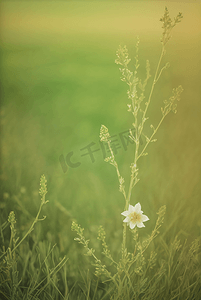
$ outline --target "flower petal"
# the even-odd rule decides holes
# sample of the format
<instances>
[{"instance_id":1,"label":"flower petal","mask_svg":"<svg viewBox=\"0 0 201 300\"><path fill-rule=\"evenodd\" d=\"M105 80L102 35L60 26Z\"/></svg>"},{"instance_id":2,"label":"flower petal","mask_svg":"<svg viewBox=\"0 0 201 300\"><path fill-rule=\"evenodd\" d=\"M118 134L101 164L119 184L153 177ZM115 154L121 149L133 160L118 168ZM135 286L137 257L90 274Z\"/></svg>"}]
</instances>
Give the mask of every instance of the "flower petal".
<instances>
[{"instance_id":1,"label":"flower petal","mask_svg":"<svg viewBox=\"0 0 201 300\"><path fill-rule=\"evenodd\" d=\"M145 225L141 222L142 223L138 223L137 226L139 228L145 227Z\"/></svg>"},{"instance_id":2,"label":"flower petal","mask_svg":"<svg viewBox=\"0 0 201 300\"><path fill-rule=\"evenodd\" d=\"M121 213L121 215L126 216L128 216L130 214L129 211L125 211Z\"/></svg>"},{"instance_id":3,"label":"flower petal","mask_svg":"<svg viewBox=\"0 0 201 300\"><path fill-rule=\"evenodd\" d=\"M129 210L128 208L129 213L132 212L133 212L135 211L135 207L131 205L129 205Z\"/></svg>"},{"instance_id":4,"label":"flower petal","mask_svg":"<svg viewBox=\"0 0 201 300\"><path fill-rule=\"evenodd\" d=\"M129 222L130 220L128 216L122 221L125 222Z\"/></svg>"},{"instance_id":5,"label":"flower petal","mask_svg":"<svg viewBox=\"0 0 201 300\"><path fill-rule=\"evenodd\" d=\"M149 220L149 219L146 215L142 215L141 219L143 223L144 222Z\"/></svg>"},{"instance_id":6,"label":"flower petal","mask_svg":"<svg viewBox=\"0 0 201 300\"><path fill-rule=\"evenodd\" d=\"M136 225L136 223L130 222L130 228L133 229L134 229L134 228Z\"/></svg>"},{"instance_id":7,"label":"flower petal","mask_svg":"<svg viewBox=\"0 0 201 300\"><path fill-rule=\"evenodd\" d=\"M137 203L135 206L135 212L137 213L141 213L141 207L140 203Z\"/></svg>"}]
</instances>

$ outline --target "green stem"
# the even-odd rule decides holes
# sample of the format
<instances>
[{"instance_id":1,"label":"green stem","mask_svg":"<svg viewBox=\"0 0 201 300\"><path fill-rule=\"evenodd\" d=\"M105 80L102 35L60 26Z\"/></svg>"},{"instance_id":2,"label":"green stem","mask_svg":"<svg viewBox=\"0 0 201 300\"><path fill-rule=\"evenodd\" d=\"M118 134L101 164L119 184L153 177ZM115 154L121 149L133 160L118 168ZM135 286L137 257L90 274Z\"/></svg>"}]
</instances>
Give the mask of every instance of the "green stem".
<instances>
[{"instance_id":1,"label":"green stem","mask_svg":"<svg viewBox=\"0 0 201 300\"><path fill-rule=\"evenodd\" d=\"M159 70L162 59L162 58L164 55L165 51L164 46L163 46L159 60L156 70L154 78L151 89L149 97L147 102L146 107L143 114L142 119L142 125L141 129L139 133L139 137L141 135L143 128L144 123L146 119L146 115L151 99L154 89L155 85L159 78L158 75Z\"/></svg>"},{"instance_id":2,"label":"green stem","mask_svg":"<svg viewBox=\"0 0 201 300\"><path fill-rule=\"evenodd\" d=\"M43 205L47 203L49 201L45 201L45 197L44 195L41 201L41 203L39 209L39 210L36 217L33 222L29 230L28 231L18 244L15 246L14 247L11 252L11 253L15 252L15 251L18 247L26 238L31 232L34 228L34 226L39 220L39 216ZM1 259L6 253L6 251L0 258Z\"/></svg>"},{"instance_id":3,"label":"green stem","mask_svg":"<svg viewBox=\"0 0 201 300\"><path fill-rule=\"evenodd\" d=\"M145 146L142 151L137 158L136 161L138 161L138 160L144 153L147 147L151 141L158 130L160 126L167 114L164 114L160 121L158 125L149 139L149 140Z\"/></svg>"},{"instance_id":4,"label":"green stem","mask_svg":"<svg viewBox=\"0 0 201 300\"><path fill-rule=\"evenodd\" d=\"M119 181L120 182L121 175L120 174L118 166L115 160L114 154L112 149L110 141L108 139L108 143L107 141L109 149L111 153L111 157L112 156L115 168L116 168L117 174ZM126 194L124 189L124 187L122 193L123 193L125 200L126 198Z\"/></svg>"},{"instance_id":5,"label":"green stem","mask_svg":"<svg viewBox=\"0 0 201 300\"><path fill-rule=\"evenodd\" d=\"M163 120L165 116L165 114L159 123L158 127L157 128L152 135L149 141L144 148L140 155L138 155L139 147L139 138L142 132L144 123L146 119L146 114L148 109L154 89L156 82L159 78L158 74L163 55L164 55L165 51L164 45L163 45L161 53L156 70L154 78L149 96L142 118L142 125L140 130L138 132L138 126L137 113L139 109L139 105L138 104L138 109L135 113L134 115L135 119L135 142L136 144L134 158L134 167L136 172L137 169L137 161L139 158L144 152L151 140L154 135L158 129ZM135 185L134 180L136 179L135 174L136 173L132 172L131 178L129 186L128 194L126 198L126 201L125 210L128 210L129 205L133 186ZM125 258L126 242L126 224L124 224L123 233L122 255L122 258ZM134 107L134 103L132 101L133 110L135 109Z\"/></svg>"},{"instance_id":6,"label":"green stem","mask_svg":"<svg viewBox=\"0 0 201 300\"><path fill-rule=\"evenodd\" d=\"M12 249L11 253L15 251L18 247L26 238L31 232L34 228L34 226L37 222L39 218L40 213L43 205L45 202L42 201L38 212L36 217L33 222L29 230L28 231L18 244Z\"/></svg>"}]
</instances>

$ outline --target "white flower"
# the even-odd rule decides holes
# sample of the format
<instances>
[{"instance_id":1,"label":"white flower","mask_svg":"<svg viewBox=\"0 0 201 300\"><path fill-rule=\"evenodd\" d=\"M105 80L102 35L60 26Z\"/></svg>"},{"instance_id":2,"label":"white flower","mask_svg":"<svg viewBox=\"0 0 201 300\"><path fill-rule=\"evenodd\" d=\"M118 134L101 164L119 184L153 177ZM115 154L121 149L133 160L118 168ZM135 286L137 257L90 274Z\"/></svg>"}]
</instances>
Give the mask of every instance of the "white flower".
<instances>
[{"instance_id":1,"label":"white flower","mask_svg":"<svg viewBox=\"0 0 201 300\"><path fill-rule=\"evenodd\" d=\"M126 222L128 226L130 226L131 229L135 228L136 224L139 229L146 226L142 223L149 220L149 218L145 215L143 215L143 211L141 211L141 207L140 203L137 203L135 206L129 205L129 209L128 210L121 213L121 215L125 216L126 218L122 221L125 222Z\"/></svg>"}]
</instances>

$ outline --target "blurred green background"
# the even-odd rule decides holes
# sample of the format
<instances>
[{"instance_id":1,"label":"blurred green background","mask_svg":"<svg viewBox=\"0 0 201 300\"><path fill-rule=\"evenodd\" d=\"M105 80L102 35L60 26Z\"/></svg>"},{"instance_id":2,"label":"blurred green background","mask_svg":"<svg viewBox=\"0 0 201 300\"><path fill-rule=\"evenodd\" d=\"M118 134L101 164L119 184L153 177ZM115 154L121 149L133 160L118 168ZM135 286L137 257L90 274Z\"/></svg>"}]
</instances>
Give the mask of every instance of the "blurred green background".
<instances>
[{"instance_id":1,"label":"blurred green background","mask_svg":"<svg viewBox=\"0 0 201 300\"><path fill-rule=\"evenodd\" d=\"M140 78L144 79L146 58L150 60L152 76L147 87L146 97L149 93L161 48L162 23L158 20L163 16L165 5L169 8L171 18L176 17L179 11L184 15L183 21L174 28L163 63L170 62L170 68L164 72L155 89L148 115L150 124L156 125L161 117L160 109L164 100L170 97L173 88L181 84L184 88L177 114L170 113L157 134L157 143L149 145L148 151L149 155L139 160L140 180L132 196L131 204L141 203L143 211L150 219L142 233L148 233L152 230L156 220L156 213L161 205L167 204L167 213L163 230L174 236L179 232L185 237L194 238L200 233L200 122L200 78L201 6L197 3L152 1L120 2L5 2L1 4L1 157L2 162L1 175L1 218L6 219L11 209L16 211L18 222L25 211L34 216L39 203L38 192L40 175L44 173L48 181L49 215L44 223L51 227L51 222L58 221L61 227L67 224L66 235L70 234L71 219L75 218L83 226L96 232L97 226L103 224L110 233L118 232L121 239L122 219L120 214L124 208L123 196L118 192L118 183L115 169L103 161L102 151L94 152L95 163L80 150L94 141L94 149L100 149L99 132L101 124L107 125L112 136L116 134L120 144L119 134L131 127L132 119L127 110L127 86L121 81L118 67L114 62L118 45L127 45L132 60L130 66L133 71L134 64L136 37L140 37L139 56L140 63L139 74ZM129 146L126 152L121 145L116 156L121 174L125 179L127 191L133 147ZM82 162L78 168L69 168L65 174L58 159L61 155L65 156L73 150L72 162ZM57 220L55 205L59 203L66 209L63 219Z\"/></svg>"}]
</instances>

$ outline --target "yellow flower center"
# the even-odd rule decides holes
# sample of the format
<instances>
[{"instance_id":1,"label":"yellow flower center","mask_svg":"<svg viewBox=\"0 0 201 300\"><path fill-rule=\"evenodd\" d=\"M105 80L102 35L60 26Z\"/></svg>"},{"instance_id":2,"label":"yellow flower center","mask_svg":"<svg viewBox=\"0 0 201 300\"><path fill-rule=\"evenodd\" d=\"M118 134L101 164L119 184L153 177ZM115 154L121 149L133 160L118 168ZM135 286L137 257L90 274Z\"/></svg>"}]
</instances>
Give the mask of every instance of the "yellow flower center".
<instances>
[{"instance_id":1,"label":"yellow flower center","mask_svg":"<svg viewBox=\"0 0 201 300\"><path fill-rule=\"evenodd\" d=\"M130 218L131 222L136 223L137 222L141 222L141 214L137 214L136 212L132 212L130 215Z\"/></svg>"}]
</instances>

